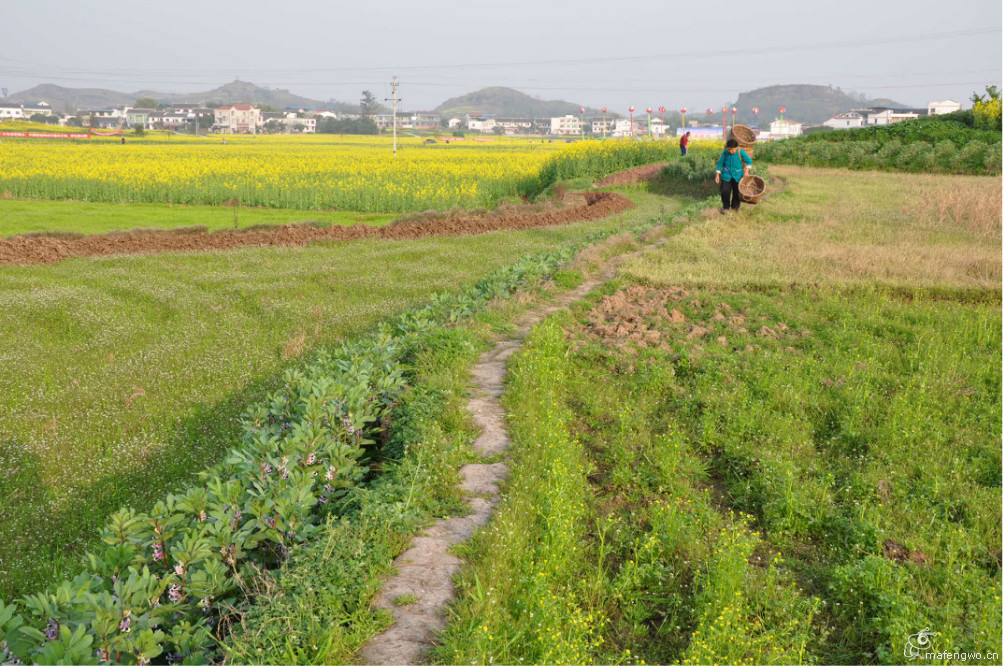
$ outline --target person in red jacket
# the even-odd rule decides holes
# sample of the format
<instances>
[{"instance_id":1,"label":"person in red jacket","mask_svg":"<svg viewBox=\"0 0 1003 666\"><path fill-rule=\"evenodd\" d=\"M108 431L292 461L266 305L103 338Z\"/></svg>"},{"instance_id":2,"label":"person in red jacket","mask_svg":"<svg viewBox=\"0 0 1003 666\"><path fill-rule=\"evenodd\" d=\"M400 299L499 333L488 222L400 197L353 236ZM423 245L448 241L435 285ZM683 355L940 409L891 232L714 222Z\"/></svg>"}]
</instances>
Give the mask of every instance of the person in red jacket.
<instances>
[{"instance_id":1,"label":"person in red jacket","mask_svg":"<svg viewBox=\"0 0 1003 666\"><path fill-rule=\"evenodd\" d=\"M687 153L688 145L691 132L687 131L680 139L679 146L681 150L681 155L685 156Z\"/></svg>"}]
</instances>

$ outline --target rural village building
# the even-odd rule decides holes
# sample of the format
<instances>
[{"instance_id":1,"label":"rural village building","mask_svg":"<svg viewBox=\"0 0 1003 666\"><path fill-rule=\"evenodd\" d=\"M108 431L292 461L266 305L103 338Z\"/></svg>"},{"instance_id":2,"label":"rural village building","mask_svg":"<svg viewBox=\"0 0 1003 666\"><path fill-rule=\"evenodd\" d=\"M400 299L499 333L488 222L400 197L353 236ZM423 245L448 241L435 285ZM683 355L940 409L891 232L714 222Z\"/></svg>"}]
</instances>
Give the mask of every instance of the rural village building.
<instances>
[{"instance_id":1,"label":"rural village building","mask_svg":"<svg viewBox=\"0 0 1003 666\"><path fill-rule=\"evenodd\" d=\"M960 110L961 108L961 104L953 100L945 100L941 101L931 101L928 105L928 115L937 115L949 113Z\"/></svg>"},{"instance_id":2,"label":"rural village building","mask_svg":"<svg viewBox=\"0 0 1003 666\"><path fill-rule=\"evenodd\" d=\"M864 120L864 116L858 112L854 111L847 112L834 115L823 123L824 126L836 129L858 128L863 126Z\"/></svg>"},{"instance_id":3,"label":"rural village building","mask_svg":"<svg viewBox=\"0 0 1003 666\"><path fill-rule=\"evenodd\" d=\"M260 110L249 105L231 105L215 109L213 130L219 133L237 134L244 133L257 133L263 122Z\"/></svg>"},{"instance_id":4,"label":"rural village building","mask_svg":"<svg viewBox=\"0 0 1003 666\"><path fill-rule=\"evenodd\" d=\"M40 114L48 117L53 115L50 105L45 102L26 102L24 103L0 103L0 120L7 119L28 119L33 115Z\"/></svg>"},{"instance_id":5,"label":"rural village building","mask_svg":"<svg viewBox=\"0 0 1003 666\"><path fill-rule=\"evenodd\" d=\"M579 117L570 114L560 117L550 118L550 133L559 136L578 136L582 135L582 123Z\"/></svg>"},{"instance_id":6,"label":"rural village building","mask_svg":"<svg viewBox=\"0 0 1003 666\"><path fill-rule=\"evenodd\" d=\"M784 138L800 136L803 130L803 124L799 122L785 119L775 119L770 125L770 138Z\"/></svg>"},{"instance_id":7,"label":"rural village building","mask_svg":"<svg viewBox=\"0 0 1003 666\"><path fill-rule=\"evenodd\" d=\"M158 112L154 109L131 108L126 113L126 122L129 127L133 128L140 126L146 129L153 129L153 124L151 117Z\"/></svg>"}]
</instances>

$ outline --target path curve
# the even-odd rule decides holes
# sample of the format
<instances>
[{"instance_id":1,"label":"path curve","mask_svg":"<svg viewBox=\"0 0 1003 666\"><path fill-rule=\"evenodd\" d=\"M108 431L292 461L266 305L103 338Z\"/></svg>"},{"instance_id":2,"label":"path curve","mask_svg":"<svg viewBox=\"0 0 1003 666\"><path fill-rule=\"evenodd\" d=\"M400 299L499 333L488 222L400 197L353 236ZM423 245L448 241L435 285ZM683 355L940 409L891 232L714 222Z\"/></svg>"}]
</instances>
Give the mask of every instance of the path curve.
<instances>
[{"instance_id":1,"label":"path curve","mask_svg":"<svg viewBox=\"0 0 1003 666\"><path fill-rule=\"evenodd\" d=\"M478 529L486 524L499 500L499 484L507 477L508 467L504 462L467 464L461 468L462 487L471 514L438 521L413 540L411 547L393 561L398 573L387 580L372 602L372 608L391 611L395 625L372 639L359 652L360 661L369 664L418 664L434 641L437 634L446 628L445 606L455 598L453 578L460 570L463 561L448 552L450 547L466 540ZM505 422L505 413L499 400L504 388L507 358L520 348L530 329L544 318L582 299L595 288L611 278L620 263L662 243L659 241L614 259L597 278L586 281L577 288L558 297L554 302L532 310L517 321L514 336L501 341L481 356L472 370L472 396L465 405L482 432L474 442L474 449L484 457L505 452L510 442ZM392 603L399 595L414 595L416 602L402 607Z\"/></svg>"}]
</instances>

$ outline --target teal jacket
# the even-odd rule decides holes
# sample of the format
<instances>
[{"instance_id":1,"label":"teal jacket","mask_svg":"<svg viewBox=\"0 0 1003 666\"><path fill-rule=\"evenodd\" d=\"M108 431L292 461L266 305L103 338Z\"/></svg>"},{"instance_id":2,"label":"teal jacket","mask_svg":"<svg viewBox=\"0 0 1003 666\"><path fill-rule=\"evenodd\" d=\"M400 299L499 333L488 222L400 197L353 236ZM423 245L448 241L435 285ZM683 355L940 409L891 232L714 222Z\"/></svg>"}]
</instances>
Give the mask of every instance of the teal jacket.
<instances>
[{"instance_id":1,"label":"teal jacket","mask_svg":"<svg viewBox=\"0 0 1003 666\"><path fill-rule=\"evenodd\" d=\"M752 166L752 160L745 151L740 148L735 154L731 154L727 150L724 150L716 165L716 171L721 173L721 179L725 181L740 181L743 176L743 163Z\"/></svg>"}]
</instances>

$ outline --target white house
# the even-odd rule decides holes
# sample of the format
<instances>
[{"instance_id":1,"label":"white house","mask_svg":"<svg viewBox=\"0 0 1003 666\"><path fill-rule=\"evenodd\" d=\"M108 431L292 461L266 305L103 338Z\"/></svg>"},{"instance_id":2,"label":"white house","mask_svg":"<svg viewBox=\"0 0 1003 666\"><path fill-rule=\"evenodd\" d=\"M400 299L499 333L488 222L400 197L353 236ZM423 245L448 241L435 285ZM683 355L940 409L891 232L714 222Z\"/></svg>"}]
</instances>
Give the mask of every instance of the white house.
<instances>
[{"instance_id":1,"label":"white house","mask_svg":"<svg viewBox=\"0 0 1003 666\"><path fill-rule=\"evenodd\" d=\"M960 110L962 105L958 102L947 99L949 100L937 101L931 101L928 105L928 115L937 115L949 113Z\"/></svg>"},{"instance_id":2,"label":"white house","mask_svg":"<svg viewBox=\"0 0 1003 666\"><path fill-rule=\"evenodd\" d=\"M661 139L671 132L669 125L660 118L652 118L651 123L651 133L652 137Z\"/></svg>"},{"instance_id":3,"label":"white house","mask_svg":"<svg viewBox=\"0 0 1003 666\"><path fill-rule=\"evenodd\" d=\"M561 117L552 117L550 124L550 134L560 136L580 136L582 132L581 118L573 115L566 115Z\"/></svg>"},{"instance_id":4,"label":"white house","mask_svg":"<svg viewBox=\"0 0 1003 666\"><path fill-rule=\"evenodd\" d=\"M20 119L24 118L22 106L18 104L5 103L0 105L0 120L13 119Z\"/></svg>"},{"instance_id":5,"label":"white house","mask_svg":"<svg viewBox=\"0 0 1003 666\"><path fill-rule=\"evenodd\" d=\"M224 107L220 107L214 110L214 132L230 134L247 133L256 134L263 123L262 115L260 110L249 105L231 105Z\"/></svg>"},{"instance_id":6,"label":"white house","mask_svg":"<svg viewBox=\"0 0 1003 666\"><path fill-rule=\"evenodd\" d=\"M770 125L770 134L771 138L783 138L800 136L802 134L803 124L799 122L785 119L775 119Z\"/></svg>"},{"instance_id":7,"label":"white house","mask_svg":"<svg viewBox=\"0 0 1003 666\"><path fill-rule=\"evenodd\" d=\"M521 134L527 134L531 133L534 125L533 119L529 118L519 118L515 117L503 118L500 117L495 119L496 127L501 127L504 133L508 135Z\"/></svg>"},{"instance_id":8,"label":"white house","mask_svg":"<svg viewBox=\"0 0 1003 666\"><path fill-rule=\"evenodd\" d=\"M613 119L600 118L591 120L591 130L593 134L603 135L604 134L611 134L613 129Z\"/></svg>"},{"instance_id":9,"label":"white house","mask_svg":"<svg viewBox=\"0 0 1003 666\"><path fill-rule=\"evenodd\" d=\"M134 127L141 126L145 129L153 129L153 122L152 118L157 115L157 111L153 109L131 108L126 114L126 122L129 127Z\"/></svg>"},{"instance_id":10,"label":"white house","mask_svg":"<svg viewBox=\"0 0 1003 666\"><path fill-rule=\"evenodd\" d=\"M863 126L864 122L864 116L856 111L850 111L834 115L822 124L825 126L835 129L840 129L859 128Z\"/></svg>"},{"instance_id":11,"label":"white house","mask_svg":"<svg viewBox=\"0 0 1003 666\"><path fill-rule=\"evenodd\" d=\"M927 115L927 108L920 109L900 107L874 107L870 109L854 110L862 113L865 118L865 126L882 125L886 125L916 118Z\"/></svg>"},{"instance_id":12,"label":"white house","mask_svg":"<svg viewBox=\"0 0 1003 666\"><path fill-rule=\"evenodd\" d=\"M630 119L617 119L612 124L612 136L618 138L633 136L637 135L637 121L634 122L633 132Z\"/></svg>"},{"instance_id":13,"label":"white house","mask_svg":"<svg viewBox=\"0 0 1003 666\"><path fill-rule=\"evenodd\" d=\"M279 119L281 123L285 126L287 132L312 133L316 133L317 121L316 117L299 117L294 113L286 113L284 118Z\"/></svg>"},{"instance_id":14,"label":"white house","mask_svg":"<svg viewBox=\"0 0 1003 666\"><path fill-rule=\"evenodd\" d=\"M47 103L43 101L38 102L28 102L22 103L23 113L24 117L29 118L33 115L40 114L46 116L52 116L51 106Z\"/></svg>"},{"instance_id":15,"label":"white house","mask_svg":"<svg viewBox=\"0 0 1003 666\"><path fill-rule=\"evenodd\" d=\"M453 117L448 120L448 129L454 130L459 128L463 122L459 117Z\"/></svg>"},{"instance_id":16,"label":"white house","mask_svg":"<svg viewBox=\"0 0 1003 666\"><path fill-rule=\"evenodd\" d=\"M493 133L496 123L494 118L469 117L466 122L467 131L478 131L484 133Z\"/></svg>"}]
</instances>

